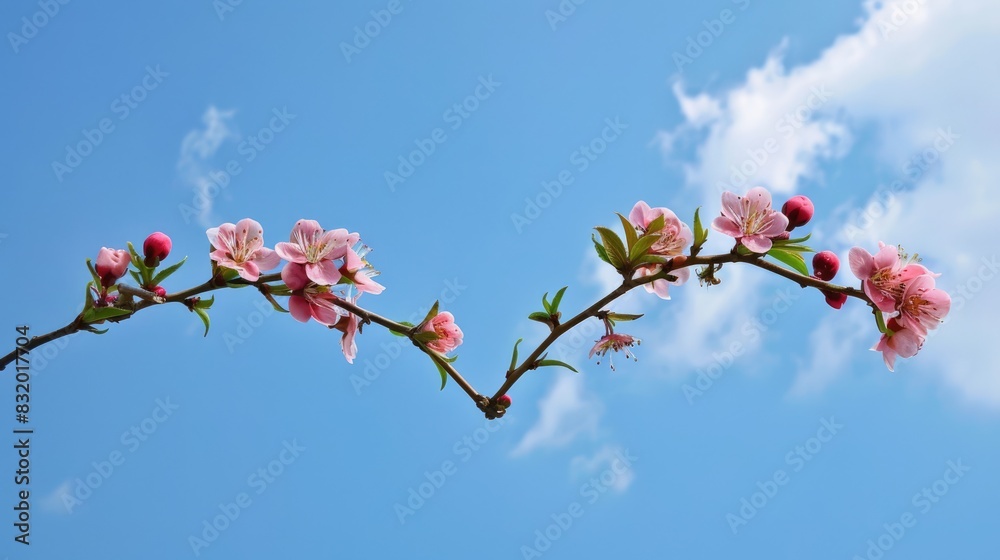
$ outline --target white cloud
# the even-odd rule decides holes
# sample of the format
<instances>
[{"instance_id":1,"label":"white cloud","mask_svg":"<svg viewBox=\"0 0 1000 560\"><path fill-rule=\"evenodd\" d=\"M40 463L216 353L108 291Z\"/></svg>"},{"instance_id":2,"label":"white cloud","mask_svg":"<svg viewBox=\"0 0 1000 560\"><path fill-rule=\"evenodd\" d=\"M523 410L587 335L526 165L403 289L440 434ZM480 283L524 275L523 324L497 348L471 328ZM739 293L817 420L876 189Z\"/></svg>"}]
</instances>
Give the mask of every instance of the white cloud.
<instances>
[{"instance_id":1,"label":"white cloud","mask_svg":"<svg viewBox=\"0 0 1000 560\"><path fill-rule=\"evenodd\" d=\"M870 348L878 338L878 334L874 328L870 311L865 307L858 305L850 305L838 313L827 313L823 315L820 324L810 335L810 356L806 364L799 367L792 385L788 393L789 397L804 397L820 393L848 370L851 358L857 355L859 348Z\"/></svg>"},{"instance_id":2,"label":"white cloud","mask_svg":"<svg viewBox=\"0 0 1000 560\"><path fill-rule=\"evenodd\" d=\"M536 424L529 429L512 452L513 456L520 456L540 448L565 446L581 435L596 435L600 418L603 411L603 405L595 396L587 395L584 388L582 376L574 374L558 374L550 392L539 403L540 416Z\"/></svg>"},{"instance_id":3,"label":"white cloud","mask_svg":"<svg viewBox=\"0 0 1000 560\"><path fill-rule=\"evenodd\" d=\"M612 445L606 445L590 456L584 455L575 456L570 463L571 476L576 479L586 478L603 474L608 470L612 473L604 478L612 480L610 488L619 493L626 491L631 485L635 478L634 471L625 463L623 458L628 454L618 446Z\"/></svg>"},{"instance_id":4,"label":"white cloud","mask_svg":"<svg viewBox=\"0 0 1000 560\"><path fill-rule=\"evenodd\" d=\"M937 282L955 295L960 287L968 292L964 309L957 306L949 322L930 339L918 358L904 362L900 370L940 379L974 402L1000 406L1000 379L991 364L990 324L1000 304L1000 283L983 279L983 257L989 262L997 253L990 244L1000 203L994 183L1000 171L996 156L1000 148L1000 116L994 109L1000 75L989 70L1000 47L1000 9L989 0L915 0L892 2L865 1L866 13L855 32L838 37L816 60L786 69L782 63L783 47L779 45L762 66L749 71L744 82L720 94L676 95L686 120L674 131L658 135L667 154L679 137L696 132L703 135L693 162L684 165L688 183L701 189L708 203L715 205L720 188L738 189L761 183L781 193L795 192L805 180L822 180L822 164L847 155L855 134L863 127L878 131L874 156L899 170L908 187L898 190L873 221L859 232L855 223L832 237L846 247L857 243L874 249L878 240L904 244L907 249L919 251L932 269L946 273ZM867 351L877 334L873 324L850 332L854 318L841 316L839 325L821 324L813 335L814 361L798 377L790 394L805 394L819 390L835 378L835 365L849 350L855 357ZM712 293L701 302L696 295L678 313L717 318L735 300L732 294L717 303ZM683 343L700 350L708 320ZM859 331L873 334L858 345L832 342L839 336L858 336ZM734 168L749 175L744 186L730 187ZM746 293L754 289L739 278L731 278ZM953 137L945 151L940 137Z\"/></svg>"},{"instance_id":5,"label":"white cloud","mask_svg":"<svg viewBox=\"0 0 1000 560\"><path fill-rule=\"evenodd\" d=\"M228 122L235 113L235 110L221 111L211 105L202 116L204 128L190 131L182 141L177 167L182 179L195 189L199 224L205 227L212 225L211 214L215 194L211 189L213 182L208 174L209 170L206 164L214 155L225 140L237 138L237 134L230 129Z\"/></svg>"},{"instance_id":6,"label":"white cloud","mask_svg":"<svg viewBox=\"0 0 1000 560\"><path fill-rule=\"evenodd\" d=\"M73 498L71 481L65 480L49 494L41 498L40 503L43 510L50 513L57 514L66 515L71 513L72 504L77 500Z\"/></svg>"}]
</instances>

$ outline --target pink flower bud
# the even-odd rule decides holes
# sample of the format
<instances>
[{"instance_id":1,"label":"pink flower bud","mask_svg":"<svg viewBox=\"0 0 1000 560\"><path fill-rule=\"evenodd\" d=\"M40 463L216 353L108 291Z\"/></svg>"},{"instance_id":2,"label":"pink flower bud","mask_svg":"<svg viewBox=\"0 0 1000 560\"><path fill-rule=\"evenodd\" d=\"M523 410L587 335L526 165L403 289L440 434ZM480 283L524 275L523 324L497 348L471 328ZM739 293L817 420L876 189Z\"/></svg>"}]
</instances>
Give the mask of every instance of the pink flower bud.
<instances>
[{"instance_id":1,"label":"pink flower bud","mask_svg":"<svg viewBox=\"0 0 1000 560\"><path fill-rule=\"evenodd\" d=\"M152 292L161 297L165 297L167 292L166 289L161 286L157 286L152 289Z\"/></svg>"},{"instance_id":2,"label":"pink flower bud","mask_svg":"<svg viewBox=\"0 0 1000 560\"><path fill-rule=\"evenodd\" d=\"M825 297L827 304L836 309L841 309L848 298L846 294L825 290L821 290Z\"/></svg>"},{"instance_id":3,"label":"pink flower bud","mask_svg":"<svg viewBox=\"0 0 1000 560\"><path fill-rule=\"evenodd\" d=\"M147 266L153 266L155 262L161 261L167 257L172 247L172 242L170 238L161 232L154 232L146 238L143 244L143 250L145 257L144 261Z\"/></svg>"},{"instance_id":4,"label":"pink flower bud","mask_svg":"<svg viewBox=\"0 0 1000 560\"><path fill-rule=\"evenodd\" d=\"M497 403L505 408L511 407L512 402L512 398L505 394L497 399Z\"/></svg>"},{"instance_id":5,"label":"pink flower bud","mask_svg":"<svg viewBox=\"0 0 1000 560\"><path fill-rule=\"evenodd\" d=\"M782 212L788 219L788 223L787 230L790 231L796 227L802 226L808 223L814 215L814 205L808 197L801 195L797 195L790 198L782 207Z\"/></svg>"},{"instance_id":6,"label":"pink flower bud","mask_svg":"<svg viewBox=\"0 0 1000 560\"><path fill-rule=\"evenodd\" d=\"M836 254L830 251L823 251L816 254L813 259L814 276L823 281L829 281L833 279L839 270L839 259Z\"/></svg>"},{"instance_id":7,"label":"pink flower bud","mask_svg":"<svg viewBox=\"0 0 1000 560\"><path fill-rule=\"evenodd\" d=\"M131 261L129 252L125 250L116 250L103 247L99 251L95 266L95 270L100 278L102 286L109 287L115 284L119 279L125 275Z\"/></svg>"}]
</instances>

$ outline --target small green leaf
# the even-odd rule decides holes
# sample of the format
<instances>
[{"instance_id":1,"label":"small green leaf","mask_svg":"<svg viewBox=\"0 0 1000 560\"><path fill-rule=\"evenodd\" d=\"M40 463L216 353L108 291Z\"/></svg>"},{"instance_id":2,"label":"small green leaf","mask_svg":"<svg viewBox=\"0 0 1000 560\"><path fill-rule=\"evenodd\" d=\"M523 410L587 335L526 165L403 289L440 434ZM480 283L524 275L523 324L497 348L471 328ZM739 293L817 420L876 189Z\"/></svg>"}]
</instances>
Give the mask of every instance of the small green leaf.
<instances>
[{"instance_id":1,"label":"small green leaf","mask_svg":"<svg viewBox=\"0 0 1000 560\"><path fill-rule=\"evenodd\" d=\"M568 287L569 286L565 286L559 290L554 297L551 304L551 313L553 314L557 313L562 297Z\"/></svg>"},{"instance_id":2,"label":"small green leaf","mask_svg":"<svg viewBox=\"0 0 1000 560\"><path fill-rule=\"evenodd\" d=\"M630 321L635 320L641 318L644 314L632 314L618 313L612 312L607 314L607 317L613 321L620 322Z\"/></svg>"},{"instance_id":3,"label":"small green leaf","mask_svg":"<svg viewBox=\"0 0 1000 560\"><path fill-rule=\"evenodd\" d=\"M623 243L619 236L613 231L608 228L601 226L595 228L602 239L603 244L612 265L617 269L622 269L628 261L627 252Z\"/></svg>"},{"instance_id":4,"label":"small green leaf","mask_svg":"<svg viewBox=\"0 0 1000 560\"><path fill-rule=\"evenodd\" d=\"M661 215L652 220L646 229L647 234L652 233L656 233L663 229L665 225L665 217Z\"/></svg>"},{"instance_id":5,"label":"small green leaf","mask_svg":"<svg viewBox=\"0 0 1000 560\"><path fill-rule=\"evenodd\" d=\"M179 269L186 261L187 257L185 256L182 260L172 265L161 270L152 278L151 283L154 286L158 285L164 280Z\"/></svg>"},{"instance_id":6,"label":"small green leaf","mask_svg":"<svg viewBox=\"0 0 1000 560\"><path fill-rule=\"evenodd\" d=\"M523 341L523 337L522 339L518 339L513 348L513 352L510 367L508 371L512 371L515 369L518 356L518 345Z\"/></svg>"},{"instance_id":7,"label":"small green leaf","mask_svg":"<svg viewBox=\"0 0 1000 560\"><path fill-rule=\"evenodd\" d=\"M131 276L135 281L140 287L143 283L141 276L135 271L134 271L130 269L128 271Z\"/></svg>"},{"instance_id":8,"label":"small green leaf","mask_svg":"<svg viewBox=\"0 0 1000 560\"><path fill-rule=\"evenodd\" d=\"M132 264L141 270L144 265L142 257L138 253L131 242L127 242L127 247L131 255Z\"/></svg>"},{"instance_id":9,"label":"small green leaf","mask_svg":"<svg viewBox=\"0 0 1000 560\"><path fill-rule=\"evenodd\" d=\"M646 254L632 261L633 266L638 266L644 264L662 264L666 262L667 258L660 256L656 255Z\"/></svg>"},{"instance_id":10,"label":"small green leaf","mask_svg":"<svg viewBox=\"0 0 1000 560\"><path fill-rule=\"evenodd\" d=\"M401 333L393 330L388 331L393 335L401 337L405 337L409 336L405 333ZM398 324L403 325L412 329L415 325L409 322L403 321Z\"/></svg>"},{"instance_id":11,"label":"small green leaf","mask_svg":"<svg viewBox=\"0 0 1000 560\"><path fill-rule=\"evenodd\" d=\"M695 212L693 224L694 228L694 237L692 250L696 252L701 248L707 239L708 229L704 228L700 216L700 206Z\"/></svg>"},{"instance_id":12,"label":"small green leaf","mask_svg":"<svg viewBox=\"0 0 1000 560\"><path fill-rule=\"evenodd\" d=\"M655 234L647 234L637 239L637 240L631 247L629 254L630 262L634 265L641 257L645 256L649 248L660 238L659 234L653 233Z\"/></svg>"},{"instance_id":13,"label":"small green leaf","mask_svg":"<svg viewBox=\"0 0 1000 560\"><path fill-rule=\"evenodd\" d=\"M638 238L635 227L620 213L616 213L622 223L626 238L626 246L631 253L632 248L635 244Z\"/></svg>"},{"instance_id":14,"label":"small green leaf","mask_svg":"<svg viewBox=\"0 0 1000 560\"><path fill-rule=\"evenodd\" d=\"M96 286L101 286L101 281L100 277L97 273L91 260L89 257L86 261L86 264L93 278L94 284Z\"/></svg>"},{"instance_id":15,"label":"small green leaf","mask_svg":"<svg viewBox=\"0 0 1000 560\"><path fill-rule=\"evenodd\" d=\"M88 323L119 317L132 314L129 310L112 307L102 307L100 308L92 307L84 312L83 317L84 321Z\"/></svg>"},{"instance_id":16,"label":"small green leaf","mask_svg":"<svg viewBox=\"0 0 1000 560\"><path fill-rule=\"evenodd\" d=\"M543 312L533 312L527 317L531 320L542 322L547 324L551 322L550 314Z\"/></svg>"},{"instance_id":17,"label":"small green leaf","mask_svg":"<svg viewBox=\"0 0 1000 560\"><path fill-rule=\"evenodd\" d=\"M434 341L439 339L440 335L433 331L422 331L413 335L413 339L420 343L424 343Z\"/></svg>"},{"instance_id":18,"label":"small green leaf","mask_svg":"<svg viewBox=\"0 0 1000 560\"><path fill-rule=\"evenodd\" d=\"M547 359L543 359L538 361L538 367L554 366L567 368L575 373L580 373L575 368L564 362L557 360Z\"/></svg>"},{"instance_id":19,"label":"small green leaf","mask_svg":"<svg viewBox=\"0 0 1000 560\"><path fill-rule=\"evenodd\" d=\"M892 330L888 328L885 322L883 314L881 310L876 308L874 312L878 328L881 333L891 336L895 334Z\"/></svg>"},{"instance_id":20,"label":"small green leaf","mask_svg":"<svg viewBox=\"0 0 1000 560\"><path fill-rule=\"evenodd\" d=\"M200 309L207 309L211 308L211 307L214 302L214 294L211 298L207 299L201 299L193 304L195 308Z\"/></svg>"},{"instance_id":21,"label":"small green leaf","mask_svg":"<svg viewBox=\"0 0 1000 560\"><path fill-rule=\"evenodd\" d=\"M548 313L550 314L552 313L551 308L551 306L547 299L547 291L543 296L542 301L544 310Z\"/></svg>"},{"instance_id":22,"label":"small green leaf","mask_svg":"<svg viewBox=\"0 0 1000 560\"><path fill-rule=\"evenodd\" d=\"M599 258L605 262L611 264L606 251L602 245L597 241L595 236L592 234L592 240Z\"/></svg>"},{"instance_id":23,"label":"small green leaf","mask_svg":"<svg viewBox=\"0 0 1000 560\"><path fill-rule=\"evenodd\" d=\"M206 309L196 307L192 309L199 317L205 325L205 332L203 336L207 336L209 331L210 323L210 319Z\"/></svg>"},{"instance_id":24,"label":"small green leaf","mask_svg":"<svg viewBox=\"0 0 1000 560\"><path fill-rule=\"evenodd\" d=\"M804 243L804 242L809 240L811 236L811 233L799 238L797 238L785 240L786 243L793 244L799 244Z\"/></svg>"},{"instance_id":25,"label":"small green leaf","mask_svg":"<svg viewBox=\"0 0 1000 560\"><path fill-rule=\"evenodd\" d=\"M93 284L92 282L88 282L85 287L85 300L84 311L85 311L93 307L95 302L91 288Z\"/></svg>"},{"instance_id":26,"label":"small green leaf","mask_svg":"<svg viewBox=\"0 0 1000 560\"><path fill-rule=\"evenodd\" d=\"M422 325L425 324L438 314L439 306L439 302L436 300L432 307L423 320L420 324Z\"/></svg>"},{"instance_id":27,"label":"small green leaf","mask_svg":"<svg viewBox=\"0 0 1000 560\"><path fill-rule=\"evenodd\" d=\"M804 259L800 253L792 251L787 251L783 249L772 249L766 254L790 267L792 269L805 276L809 276L809 272Z\"/></svg>"},{"instance_id":28,"label":"small green leaf","mask_svg":"<svg viewBox=\"0 0 1000 560\"><path fill-rule=\"evenodd\" d=\"M438 360L437 360L432 357L432 360L437 368L441 377L441 385L440 390L443 390L445 388L448 377L448 373Z\"/></svg>"}]
</instances>

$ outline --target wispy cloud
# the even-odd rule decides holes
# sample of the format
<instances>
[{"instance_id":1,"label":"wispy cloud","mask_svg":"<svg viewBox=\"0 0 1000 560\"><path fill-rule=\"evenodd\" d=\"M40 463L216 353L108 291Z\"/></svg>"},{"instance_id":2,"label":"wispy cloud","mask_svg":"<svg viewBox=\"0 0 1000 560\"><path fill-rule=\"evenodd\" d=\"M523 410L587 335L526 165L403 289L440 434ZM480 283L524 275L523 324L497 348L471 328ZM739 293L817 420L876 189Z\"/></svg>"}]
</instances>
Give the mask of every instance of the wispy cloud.
<instances>
[{"instance_id":1,"label":"wispy cloud","mask_svg":"<svg viewBox=\"0 0 1000 560\"><path fill-rule=\"evenodd\" d=\"M540 416L537 422L525 434L512 452L512 456L520 456L541 448L565 446L581 435L596 435L600 418L603 412L603 405L597 397L586 393L581 375L562 374L558 376L550 391L539 403Z\"/></svg>"},{"instance_id":2,"label":"wispy cloud","mask_svg":"<svg viewBox=\"0 0 1000 560\"><path fill-rule=\"evenodd\" d=\"M610 488L619 493L625 492L631 485L635 477L634 470L623 467L621 458L627 454L620 446L608 444L604 446L591 455L577 455L570 462L571 477L578 479L586 478L610 470L618 475L613 478Z\"/></svg>"},{"instance_id":3,"label":"wispy cloud","mask_svg":"<svg viewBox=\"0 0 1000 560\"><path fill-rule=\"evenodd\" d=\"M215 193L210 192L213 185L209 172L208 163L225 140L238 138L237 134L231 129L229 123L236 110L222 111L211 105L202 116L203 128L191 130L182 141L177 167L183 181L195 189L199 224L205 227L211 226L211 215Z\"/></svg>"},{"instance_id":4,"label":"wispy cloud","mask_svg":"<svg viewBox=\"0 0 1000 560\"><path fill-rule=\"evenodd\" d=\"M995 155L1000 148L995 132L1000 126L992 93L1000 87L1000 76L981 70L992 65L991 53L1000 48L1000 14L988 0L907 3L903 13L899 3L867 1L857 31L838 37L816 60L786 69L780 45L760 67L749 70L743 82L719 94L686 95L682 87L675 89L685 120L677 129L660 134L661 148L672 158L678 137L696 137L695 159L685 165L687 181L714 204L721 189L739 190L760 183L785 194L797 191L805 180L822 180L823 163L846 156L859 129L878 130L873 155L887 165L900 167L911 180L862 232L854 225L831 236L841 251L855 244L874 249L878 241L903 242L926 257L931 268L945 273L937 283L962 299L947 323L929 341L919 356L903 365L927 376L936 376L971 400L1000 406L1000 378L990 369L992 347L986 327L1000 304L1000 282L992 282L995 252L988 243L1000 205L994 182L1000 171ZM819 391L835 379L836 365L865 354L878 335L870 318L853 330L857 318L840 315L839 324L821 323L812 336L813 360L799 374L790 394L801 395ZM684 316L718 316L719 306L729 306L739 294L708 294L703 302L686 291L685 296L700 312ZM755 288L727 275L746 294ZM947 154L928 147L951 141ZM870 191L854 190L867 204ZM838 229L827 222L820 229ZM880 358L864 355L879 365ZM914 160L921 173L913 173ZM933 162L934 170L922 173Z\"/></svg>"}]
</instances>

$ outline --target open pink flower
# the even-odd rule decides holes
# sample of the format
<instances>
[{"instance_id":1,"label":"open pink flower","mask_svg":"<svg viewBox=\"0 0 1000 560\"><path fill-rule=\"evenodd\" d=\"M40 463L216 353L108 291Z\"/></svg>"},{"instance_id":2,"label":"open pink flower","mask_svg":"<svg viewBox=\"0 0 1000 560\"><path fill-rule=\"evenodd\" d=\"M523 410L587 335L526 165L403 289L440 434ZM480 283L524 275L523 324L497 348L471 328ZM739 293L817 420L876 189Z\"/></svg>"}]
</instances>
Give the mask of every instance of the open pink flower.
<instances>
[{"instance_id":1,"label":"open pink flower","mask_svg":"<svg viewBox=\"0 0 1000 560\"><path fill-rule=\"evenodd\" d=\"M131 257L129 252L125 250L118 250L102 247L99 251L95 264L95 270L100 278L102 286L106 288L113 285L126 274L129 265L131 261Z\"/></svg>"},{"instance_id":2,"label":"open pink flower","mask_svg":"<svg viewBox=\"0 0 1000 560\"><path fill-rule=\"evenodd\" d=\"M882 352L885 363L889 371L894 371L896 357L908 358L916 355L923 345L925 337L914 331L903 327L894 319L890 319L887 323L888 328L893 331L892 335L883 334L872 350Z\"/></svg>"},{"instance_id":3,"label":"open pink flower","mask_svg":"<svg viewBox=\"0 0 1000 560\"><path fill-rule=\"evenodd\" d=\"M358 233L350 233L344 228L326 231L314 220L299 220L295 225L290 235L290 242L278 242L274 249L280 257L292 263L304 265L308 278L319 285L333 285L340 281L341 274L333 260L344 258L349 250L360 238Z\"/></svg>"},{"instance_id":4,"label":"open pink flower","mask_svg":"<svg viewBox=\"0 0 1000 560\"><path fill-rule=\"evenodd\" d=\"M930 272L920 264L908 264L900 258L898 248L879 242L880 250L874 256L859 246L852 248L849 253L850 270L862 281L863 290L881 311L889 313L895 312L897 305L901 302L906 285L915 278Z\"/></svg>"},{"instance_id":5,"label":"open pink flower","mask_svg":"<svg viewBox=\"0 0 1000 560\"><path fill-rule=\"evenodd\" d=\"M596 354L601 357L605 356L609 352L613 352L624 351L626 358L638 361L634 354L629 349L636 345L641 344L641 340L637 339L630 335L622 333L614 333L612 332L599 339L589 353L589 358L591 358ZM613 361L610 362L611 370L615 369ZM600 364L600 360L596 363Z\"/></svg>"},{"instance_id":6,"label":"open pink flower","mask_svg":"<svg viewBox=\"0 0 1000 560\"><path fill-rule=\"evenodd\" d=\"M206 231L207 237L215 250L209 255L219 266L236 270L243 279L254 283L259 277L261 272L275 268L280 264L280 257L272 250L263 246L263 233L261 225L253 219L245 218L236 224L226 223Z\"/></svg>"},{"instance_id":7,"label":"open pink flower","mask_svg":"<svg viewBox=\"0 0 1000 560\"><path fill-rule=\"evenodd\" d=\"M897 319L900 326L925 336L929 329L936 329L950 310L951 299L948 293L935 287L935 281L933 276L926 274L915 278L907 284L904 290L899 307L900 314Z\"/></svg>"},{"instance_id":8,"label":"open pink flower","mask_svg":"<svg viewBox=\"0 0 1000 560\"><path fill-rule=\"evenodd\" d=\"M341 342L342 351L349 364L354 362L357 352L357 348L355 340L356 336L359 331L359 317L353 313L349 313L344 317L342 317L339 323L333 327L343 331ZM356 303L360 293L351 300L352 303Z\"/></svg>"},{"instance_id":9,"label":"open pink flower","mask_svg":"<svg viewBox=\"0 0 1000 560\"><path fill-rule=\"evenodd\" d=\"M367 245L359 244L357 247L348 249L344 260L344 264L339 271L342 275L354 283L359 291L375 294L380 294L386 288L372 279L379 274L364 257L372 250Z\"/></svg>"},{"instance_id":10,"label":"open pink flower","mask_svg":"<svg viewBox=\"0 0 1000 560\"><path fill-rule=\"evenodd\" d=\"M301 322L308 322L311 318L324 325L329 326L335 326L347 312L334 304L340 299L331 292L329 287L315 284L308 279L304 264L290 263L282 269L281 276L286 285L292 292L288 304L290 314L297 320Z\"/></svg>"},{"instance_id":11,"label":"open pink flower","mask_svg":"<svg viewBox=\"0 0 1000 560\"><path fill-rule=\"evenodd\" d=\"M772 238L782 234L788 226L788 217L772 208L772 200L769 191L762 187L753 187L743 198L729 191L722 193L722 215L714 219L712 223L713 229L734 238L749 250L758 253L765 253L772 248Z\"/></svg>"},{"instance_id":12,"label":"open pink flower","mask_svg":"<svg viewBox=\"0 0 1000 560\"><path fill-rule=\"evenodd\" d=\"M664 227L658 232L659 238L649 249L650 254L667 258L683 255L694 239L689 227L684 223L670 210L664 207L651 208L645 201L638 201L629 214L629 222L638 229L641 235L645 235L651 223L662 215L664 219ZM681 285L689 279L689 269L683 268L672 273L678 280L669 283L666 279L660 279L643 285L646 291L656 294L663 299L670 299L668 292L669 284ZM649 264L639 268L635 273L640 277L657 274L662 270L663 264Z\"/></svg>"},{"instance_id":13,"label":"open pink flower","mask_svg":"<svg viewBox=\"0 0 1000 560\"><path fill-rule=\"evenodd\" d=\"M422 331L429 332L433 332L438 335L438 339L425 343L428 348L440 354L445 354L453 350L462 344L464 335L460 328L455 324L453 315L449 312L440 312L424 324Z\"/></svg>"}]
</instances>

